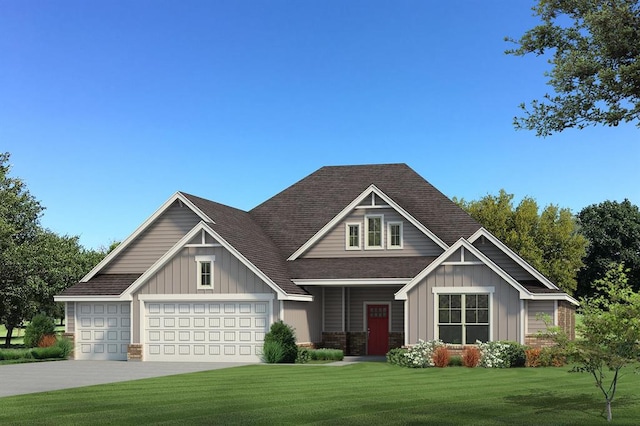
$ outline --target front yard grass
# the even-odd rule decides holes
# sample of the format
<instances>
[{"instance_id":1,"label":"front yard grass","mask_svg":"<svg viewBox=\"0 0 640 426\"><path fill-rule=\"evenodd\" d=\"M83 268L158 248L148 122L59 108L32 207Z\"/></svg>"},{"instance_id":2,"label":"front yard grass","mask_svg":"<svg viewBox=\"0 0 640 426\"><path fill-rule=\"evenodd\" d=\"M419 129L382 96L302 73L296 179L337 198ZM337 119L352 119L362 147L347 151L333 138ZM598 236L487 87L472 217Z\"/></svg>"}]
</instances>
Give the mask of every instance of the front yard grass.
<instances>
[{"instance_id":1,"label":"front yard grass","mask_svg":"<svg viewBox=\"0 0 640 426\"><path fill-rule=\"evenodd\" d=\"M2 398L0 402L0 424L279 424L362 424L406 424L473 425L516 424L520 425L607 424L603 413L604 403L588 374L568 373L568 367L556 368L471 369L460 367L440 369L407 369L383 363L361 363L347 366L258 365L36 394ZM640 377L630 372L620 380L618 396L613 404L613 422L617 424L636 424L640 418Z\"/></svg>"}]
</instances>

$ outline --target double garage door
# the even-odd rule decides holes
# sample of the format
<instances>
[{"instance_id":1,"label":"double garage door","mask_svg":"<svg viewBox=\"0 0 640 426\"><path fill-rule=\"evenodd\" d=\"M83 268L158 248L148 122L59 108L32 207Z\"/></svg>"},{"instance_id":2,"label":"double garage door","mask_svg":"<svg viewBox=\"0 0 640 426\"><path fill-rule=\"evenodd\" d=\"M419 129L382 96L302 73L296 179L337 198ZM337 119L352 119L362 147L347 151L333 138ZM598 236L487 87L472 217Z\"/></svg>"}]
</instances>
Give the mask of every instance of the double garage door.
<instances>
[{"instance_id":1,"label":"double garage door","mask_svg":"<svg viewBox=\"0 0 640 426\"><path fill-rule=\"evenodd\" d=\"M154 361L216 361L255 362L259 361L264 336L268 329L270 317L269 301L173 302L145 302L144 336L145 360Z\"/></svg>"},{"instance_id":2,"label":"double garage door","mask_svg":"<svg viewBox=\"0 0 640 426\"><path fill-rule=\"evenodd\" d=\"M85 302L76 304L76 341L75 358L81 360L127 360L127 348L130 341L130 303L124 303L106 302L104 303Z\"/></svg>"}]
</instances>

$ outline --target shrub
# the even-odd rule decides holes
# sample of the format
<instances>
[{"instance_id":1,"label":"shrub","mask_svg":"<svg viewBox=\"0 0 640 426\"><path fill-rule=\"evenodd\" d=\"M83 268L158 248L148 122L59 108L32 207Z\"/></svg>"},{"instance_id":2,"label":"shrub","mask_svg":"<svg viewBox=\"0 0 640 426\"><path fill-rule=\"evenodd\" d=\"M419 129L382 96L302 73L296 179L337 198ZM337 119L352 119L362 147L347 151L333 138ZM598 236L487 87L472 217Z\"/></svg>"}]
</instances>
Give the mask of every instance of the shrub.
<instances>
[{"instance_id":1,"label":"shrub","mask_svg":"<svg viewBox=\"0 0 640 426\"><path fill-rule=\"evenodd\" d=\"M462 357L457 355L454 355L450 357L449 363L448 365L453 367L454 366L463 366L463 361Z\"/></svg>"},{"instance_id":2,"label":"shrub","mask_svg":"<svg viewBox=\"0 0 640 426\"><path fill-rule=\"evenodd\" d=\"M44 335L55 334L55 325L53 319L43 314L39 314L33 317L33 318L25 330L24 341L25 346L30 348L37 347L40 341Z\"/></svg>"},{"instance_id":3,"label":"shrub","mask_svg":"<svg viewBox=\"0 0 640 426\"><path fill-rule=\"evenodd\" d=\"M467 367L477 367L480 363L481 355L480 350L476 347L465 347L462 354L462 364Z\"/></svg>"},{"instance_id":4,"label":"shrub","mask_svg":"<svg viewBox=\"0 0 640 426\"><path fill-rule=\"evenodd\" d=\"M409 350L402 348L394 348L389 351L386 355L387 362L393 365L396 365L404 367L409 367L409 360L406 355Z\"/></svg>"},{"instance_id":5,"label":"shrub","mask_svg":"<svg viewBox=\"0 0 640 426\"><path fill-rule=\"evenodd\" d=\"M311 360L330 360L339 361L344 358L344 354L342 350L338 349L322 349L310 350L310 356Z\"/></svg>"},{"instance_id":6,"label":"shrub","mask_svg":"<svg viewBox=\"0 0 640 426\"><path fill-rule=\"evenodd\" d=\"M525 352L526 347L516 342L508 341L503 342L506 346L503 351L503 356L506 363L508 363L508 367L524 367L526 361L526 357Z\"/></svg>"},{"instance_id":7,"label":"shrub","mask_svg":"<svg viewBox=\"0 0 640 426\"><path fill-rule=\"evenodd\" d=\"M506 341L498 341L483 343L478 341L477 345L481 353L480 365L487 368L507 368L519 366L524 366L526 361L525 352L525 347L516 342Z\"/></svg>"},{"instance_id":8,"label":"shrub","mask_svg":"<svg viewBox=\"0 0 640 426\"><path fill-rule=\"evenodd\" d=\"M61 338L59 339L58 339L55 345L59 348L61 349L62 354L62 358L65 359L72 353L73 349L73 342L70 340L66 338Z\"/></svg>"},{"instance_id":9,"label":"shrub","mask_svg":"<svg viewBox=\"0 0 640 426\"><path fill-rule=\"evenodd\" d=\"M57 346L49 346L51 347L35 348L31 350L31 354L34 359L46 359L59 358L63 358L63 352L61 348Z\"/></svg>"},{"instance_id":10,"label":"shrub","mask_svg":"<svg viewBox=\"0 0 640 426\"><path fill-rule=\"evenodd\" d=\"M556 347L547 347L543 348L535 348L526 350L526 367L560 367L566 365L566 356L560 348Z\"/></svg>"},{"instance_id":11,"label":"shrub","mask_svg":"<svg viewBox=\"0 0 640 426\"><path fill-rule=\"evenodd\" d=\"M420 339L417 344L408 349L405 355L408 360L407 366L413 368L419 368L432 367L434 366L433 357L436 348L446 346L441 340L434 340L424 341Z\"/></svg>"},{"instance_id":12,"label":"shrub","mask_svg":"<svg viewBox=\"0 0 640 426\"><path fill-rule=\"evenodd\" d=\"M296 343L295 332L293 328L281 321L273 323L269 331L265 336L264 341L265 345L269 342L278 342L282 348L283 352L282 359L277 362L288 363L294 363L297 357L298 351Z\"/></svg>"},{"instance_id":13,"label":"shrub","mask_svg":"<svg viewBox=\"0 0 640 426\"><path fill-rule=\"evenodd\" d=\"M43 335L38 343L38 347L44 348L45 347L49 347L54 345L57 343L57 339L55 335L53 334L47 334Z\"/></svg>"},{"instance_id":14,"label":"shrub","mask_svg":"<svg viewBox=\"0 0 640 426\"><path fill-rule=\"evenodd\" d=\"M528 367L539 367L540 365L540 359L541 349L539 348L531 348L533 349L529 349L525 350L526 358L525 366Z\"/></svg>"},{"instance_id":15,"label":"shrub","mask_svg":"<svg viewBox=\"0 0 640 426\"><path fill-rule=\"evenodd\" d=\"M297 356L295 362L297 364L303 364L308 362L311 358L310 352L308 348L303 347L299 347L297 352Z\"/></svg>"},{"instance_id":16,"label":"shrub","mask_svg":"<svg viewBox=\"0 0 640 426\"><path fill-rule=\"evenodd\" d=\"M444 346L440 346L435 348L433 355L433 362L434 366L441 368L447 367L449 363L450 357L449 350Z\"/></svg>"},{"instance_id":17,"label":"shrub","mask_svg":"<svg viewBox=\"0 0 640 426\"><path fill-rule=\"evenodd\" d=\"M264 340L261 357L262 361L266 363L279 363L283 361L284 355L284 348L282 344L278 341L272 340L268 341Z\"/></svg>"},{"instance_id":18,"label":"shrub","mask_svg":"<svg viewBox=\"0 0 640 426\"><path fill-rule=\"evenodd\" d=\"M26 349L19 350L11 349L5 350L0 350L0 360L10 360L27 359L31 359L33 358L30 350Z\"/></svg>"}]
</instances>

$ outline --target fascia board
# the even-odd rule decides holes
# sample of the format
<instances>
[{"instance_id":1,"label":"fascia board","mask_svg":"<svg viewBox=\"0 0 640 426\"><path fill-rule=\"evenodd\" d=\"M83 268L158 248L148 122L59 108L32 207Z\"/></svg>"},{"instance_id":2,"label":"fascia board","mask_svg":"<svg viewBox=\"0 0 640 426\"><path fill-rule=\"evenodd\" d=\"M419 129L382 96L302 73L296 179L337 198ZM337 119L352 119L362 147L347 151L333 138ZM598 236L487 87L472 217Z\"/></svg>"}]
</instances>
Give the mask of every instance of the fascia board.
<instances>
[{"instance_id":1,"label":"fascia board","mask_svg":"<svg viewBox=\"0 0 640 426\"><path fill-rule=\"evenodd\" d=\"M100 296L93 295L89 296L54 296L54 301L59 302L115 302L130 301L133 299L130 297L123 297L122 295L114 296Z\"/></svg>"},{"instance_id":2,"label":"fascia board","mask_svg":"<svg viewBox=\"0 0 640 426\"><path fill-rule=\"evenodd\" d=\"M532 300L563 300L568 302L578 307L580 304L576 299L565 293L560 294L554 293L546 293L548 294L540 293L534 293L527 299Z\"/></svg>"},{"instance_id":3,"label":"fascia board","mask_svg":"<svg viewBox=\"0 0 640 426\"><path fill-rule=\"evenodd\" d=\"M519 292L521 299L530 298L531 294L529 291L503 270L479 250L466 240L462 237L453 245L413 279L408 284L395 294L395 298L399 300L406 300L408 291L410 290L418 283L444 262L444 260L454 253L461 247L463 247L475 256L494 272L502 278Z\"/></svg>"},{"instance_id":4,"label":"fascia board","mask_svg":"<svg viewBox=\"0 0 640 426\"><path fill-rule=\"evenodd\" d=\"M84 282L88 281L113 260L140 235L176 201L180 201L187 206L204 221L213 222L211 218L206 215L199 209L180 192L176 192L164 203L148 218L131 234L80 280L80 282Z\"/></svg>"},{"instance_id":5,"label":"fascia board","mask_svg":"<svg viewBox=\"0 0 640 426\"><path fill-rule=\"evenodd\" d=\"M327 233L338 224L365 199L373 192L386 202L391 207L444 250L449 246L445 243L425 226L412 216L397 203L373 184L372 184L350 203L337 215L332 219L304 244L290 256L287 260L291 261L295 260L315 244Z\"/></svg>"},{"instance_id":6,"label":"fascia board","mask_svg":"<svg viewBox=\"0 0 640 426\"><path fill-rule=\"evenodd\" d=\"M358 279L296 279L292 280L296 285L305 286L363 286L404 285L409 282L411 278L360 278Z\"/></svg>"},{"instance_id":7,"label":"fascia board","mask_svg":"<svg viewBox=\"0 0 640 426\"><path fill-rule=\"evenodd\" d=\"M548 288L559 290L559 288L527 262L486 229L485 228L481 228L473 234L469 239L472 244L479 238L483 236L491 242L508 256L532 275Z\"/></svg>"}]
</instances>

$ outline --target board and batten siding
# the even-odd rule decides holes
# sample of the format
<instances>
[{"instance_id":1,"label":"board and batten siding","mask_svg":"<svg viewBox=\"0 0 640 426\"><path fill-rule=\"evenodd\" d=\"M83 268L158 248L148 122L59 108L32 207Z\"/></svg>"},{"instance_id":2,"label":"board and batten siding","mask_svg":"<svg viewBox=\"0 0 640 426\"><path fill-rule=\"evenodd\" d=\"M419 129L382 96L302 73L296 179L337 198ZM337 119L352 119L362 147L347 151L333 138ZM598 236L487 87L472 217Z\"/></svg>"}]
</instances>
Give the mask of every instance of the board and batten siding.
<instances>
[{"instance_id":1,"label":"board and batten siding","mask_svg":"<svg viewBox=\"0 0 640 426\"><path fill-rule=\"evenodd\" d=\"M288 301L284 301L284 322L290 325L295 329L297 343L318 343L322 341L322 288L318 287L306 287L306 289L313 297L313 302Z\"/></svg>"},{"instance_id":2,"label":"board and batten siding","mask_svg":"<svg viewBox=\"0 0 640 426\"><path fill-rule=\"evenodd\" d=\"M126 248L100 272L106 274L129 273L143 273L173 246L201 220L192 210L176 201Z\"/></svg>"},{"instance_id":3,"label":"board and batten siding","mask_svg":"<svg viewBox=\"0 0 640 426\"><path fill-rule=\"evenodd\" d=\"M302 258L366 257L425 256L437 256L443 253L443 249L392 208L386 209L356 209L326 234L303 254ZM366 215L380 215L384 215L383 236L383 249L364 249L365 229L364 219ZM403 249L387 249L388 227L388 222L403 222ZM360 223L361 250L346 250L346 223Z\"/></svg>"},{"instance_id":4,"label":"board and batten siding","mask_svg":"<svg viewBox=\"0 0 640 426\"><path fill-rule=\"evenodd\" d=\"M408 344L416 344L419 339L430 340L435 338L435 324L434 312L437 308L434 295L432 291L433 287L448 287L452 288L451 294L455 294L455 288L466 287L494 287L493 301L490 326L493 332L493 340L505 340L520 341L520 301L518 291L485 265L444 265L437 268L417 285L408 292L409 317L408 326Z\"/></svg>"},{"instance_id":5,"label":"board and batten siding","mask_svg":"<svg viewBox=\"0 0 640 426\"><path fill-rule=\"evenodd\" d=\"M163 267L151 277L147 281L136 293L141 294L239 294L262 293L270 293L274 291L254 273L227 250L222 247L209 248L185 247L177 254ZM215 255L215 260L213 264L213 289L197 289L197 264L195 258L199 255Z\"/></svg>"},{"instance_id":6,"label":"board and batten siding","mask_svg":"<svg viewBox=\"0 0 640 426\"><path fill-rule=\"evenodd\" d=\"M554 320L555 312L555 301L551 300L541 300L537 301L529 300L527 303L527 334L535 334L539 332L544 332L546 328L543 318L537 318L539 314L545 314L550 316L552 320Z\"/></svg>"},{"instance_id":7,"label":"board and batten siding","mask_svg":"<svg viewBox=\"0 0 640 426\"><path fill-rule=\"evenodd\" d=\"M492 243L481 238L472 243L477 248L503 270L515 279L518 280L531 280L535 279L532 275Z\"/></svg>"}]
</instances>

